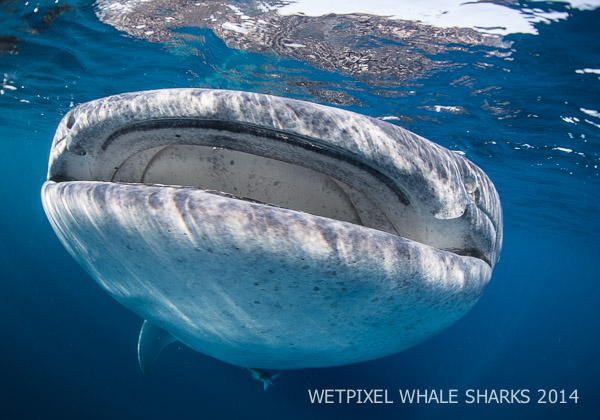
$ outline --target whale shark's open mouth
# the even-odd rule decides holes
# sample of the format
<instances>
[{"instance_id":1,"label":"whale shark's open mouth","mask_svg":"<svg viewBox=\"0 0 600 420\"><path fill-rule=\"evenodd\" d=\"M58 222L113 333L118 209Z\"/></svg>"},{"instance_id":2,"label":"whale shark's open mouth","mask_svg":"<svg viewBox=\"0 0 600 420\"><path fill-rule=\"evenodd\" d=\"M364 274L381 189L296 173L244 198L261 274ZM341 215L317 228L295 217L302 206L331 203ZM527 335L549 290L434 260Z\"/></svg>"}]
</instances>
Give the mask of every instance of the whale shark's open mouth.
<instances>
[{"instance_id":1,"label":"whale shark's open mouth","mask_svg":"<svg viewBox=\"0 0 600 420\"><path fill-rule=\"evenodd\" d=\"M242 199L247 199L377 229L400 236L404 226L414 225L414 221L398 218L399 209L409 204L407 199L394 183L381 173L339 150L328 149L316 141L276 130L268 130L251 125L220 121L184 120L164 120L145 123L119 130L102 146L105 150L111 146L127 150L126 143L139 143L141 139L154 136L164 140L167 145L150 148L130 156L119 165L110 179L115 182L176 185L218 191ZM386 211L392 214L391 221Z\"/></svg>"},{"instance_id":2,"label":"whale shark's open mouth","mask_svg":"<svg viewBox=\"0 0 600 420\"><path fill-rule=\"evenodd\" d=\"M501 248L501 210L495 189L483 172L468 160L394 125L338 109L298 101L242 92L183 89L126 94L81 105L65 116L55 136L43 201L50 220L66 246L108 292L140 315L153 320L196 349L234 363L255 366L314 366L344 363L356 356L320 355L317 361L309 350L297 360L288 354L273 362L232 353L233 349L223 346L222 330L217 341L206 339L197 329L214 331L213 322L227 323L222 316L207 315L206 302L201 317L196 303L189 303L190 293L203 301L207 285L199 292L192 286L198 269L217 282L211 287L220 289L230 278L236 290L228 290L225 301L240 318L230 334L247 334L247 325L274 313L241 308L234 295L245 301L251 293L238 283L241 272L261 283L264 279L256 270L272 274L281 268L290 279L286 287L309 288L294 298L311 300L328 277L342 295L367 293L380 314L379 295L371 295L374 282L385 289L400 281L421 291L401 294L410 307L438 305L455 308L404 341L401 348L411 345L445 326L472 305L486 285ZM262 291L252 302L272 299L273 308L283 308L278 284L274 291ZM147 280L160 270L183 280L168 289L163 281ZM265 350L265 340L277 340L284 332L270 333L276 324L262 331L256 355ZM101 250L110 245L127 253L107 261ZM236 266L250 257L242 269L229 273L228 265ZM202 258L188 255L188 248L207 254ZM360 304L360 319L373 315ZM142 265L153 258L154 273ZM391 350L384 348L368 354L382 354ZM423 322L406 316L408 324ZM199 326L196 318L212 320ZM302 277L316 280L296 284ZM230 248L243 253L231 256Z\"/></svg>"}]
</instances>

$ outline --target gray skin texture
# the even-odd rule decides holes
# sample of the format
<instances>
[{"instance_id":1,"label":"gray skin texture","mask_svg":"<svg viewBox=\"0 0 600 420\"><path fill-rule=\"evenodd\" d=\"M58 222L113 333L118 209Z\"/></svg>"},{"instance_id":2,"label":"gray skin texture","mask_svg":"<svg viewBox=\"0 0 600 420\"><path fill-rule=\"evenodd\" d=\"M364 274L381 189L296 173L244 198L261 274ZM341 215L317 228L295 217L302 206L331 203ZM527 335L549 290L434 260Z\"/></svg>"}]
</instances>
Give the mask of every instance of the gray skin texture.
<instances>
[{"instance_id":1,"label":"gray skin texture","mask_svg":"<svg viewBox=\"0 0 600 420\"><path fill-rule=\"evenodd\" d=\"M502 240L502 216L499 198L488 176L468 160L397 126L343 110L290 99L243 92L196 89L174 89L123 94L83 104L69 112L58 127L51 151L48 178L42 189L42 202L51 224L65 247L105 291L125 306L195 350L238 366L269 369L288 369L342 365L386 356L416 345L451 325L468 311L485 290L499 256ZM291 170L293 187L286 189L282 180Z\"/></svg>"}]
</instances>

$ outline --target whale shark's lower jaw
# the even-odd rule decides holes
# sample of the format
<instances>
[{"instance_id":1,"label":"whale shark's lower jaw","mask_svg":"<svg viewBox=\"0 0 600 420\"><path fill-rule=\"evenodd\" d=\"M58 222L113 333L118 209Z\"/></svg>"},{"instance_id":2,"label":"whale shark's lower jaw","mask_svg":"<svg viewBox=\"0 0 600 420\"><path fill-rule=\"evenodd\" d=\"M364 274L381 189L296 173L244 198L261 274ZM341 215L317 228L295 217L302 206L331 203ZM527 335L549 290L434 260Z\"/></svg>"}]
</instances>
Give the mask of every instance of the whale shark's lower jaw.
<instances>
[{"instance_id":1,"label":"whale shark's lower jaw","mask_svg":"<svg viewBox=\"0 0 600 420\"><path fill-rule=\"evenodd\" d=\"M341 365L389 355L414 345L441 331L465 314L483 293L499 255L501 243L501 212L498 197L489 179L471 162L398 127L342 110L292 100L242 92L181 89L121 95L85 104L71 111L59 126L52 148L48 180L42 188L42 199L47 215L63 244L105 290L128 308L166 330L193 349L240 366L282 369Z\"/></svg>"}]
</instances>

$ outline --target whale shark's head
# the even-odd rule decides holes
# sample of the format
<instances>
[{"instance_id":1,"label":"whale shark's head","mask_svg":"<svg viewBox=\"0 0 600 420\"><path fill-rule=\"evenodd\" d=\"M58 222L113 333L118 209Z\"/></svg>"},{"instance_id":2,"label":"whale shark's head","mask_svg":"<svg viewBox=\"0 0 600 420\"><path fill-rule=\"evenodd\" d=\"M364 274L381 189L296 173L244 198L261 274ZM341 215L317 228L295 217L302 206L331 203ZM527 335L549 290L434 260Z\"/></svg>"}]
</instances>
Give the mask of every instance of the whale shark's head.
<instances>
[{"instance_id":1,"label":"whale shark's head","mask_svg":"<svg viewBox=\"0 0 600 420\"><path fill-rule=\"evenodd\" d=\"M194 349L238 365L268 368L286 368L337 365L384 356L414 345L453 323L475 303L487 284L500 253L502 238L502 214L498 196L489 178L470 161L398 126L343 110L290 99L243 92L196 89L175 89L118 95L80 105L67 114L59 126L52 146L48 175L42 194L44 207L53 226L65 246L106 291L130 309L157 324Z\"/></svg>"}]
</instances>

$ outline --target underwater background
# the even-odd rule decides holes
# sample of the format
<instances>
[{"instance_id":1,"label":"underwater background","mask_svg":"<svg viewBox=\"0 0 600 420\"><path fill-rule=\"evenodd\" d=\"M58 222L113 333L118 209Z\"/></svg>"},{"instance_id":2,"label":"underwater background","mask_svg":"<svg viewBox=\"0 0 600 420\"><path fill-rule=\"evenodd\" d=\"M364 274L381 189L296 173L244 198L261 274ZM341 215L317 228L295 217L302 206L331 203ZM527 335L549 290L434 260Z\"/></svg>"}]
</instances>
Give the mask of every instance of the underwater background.
<instances>
[{"instance_id":1,"label":"underwater background","mask_svg":"<svg viewBox=\"0 0 600 420\"><path fill-rule=\"evenodd\" d=\"M354 3L348 2L153 1L0 1L0 419L198 419L319 418L472 419L600 419L600 34L600 1L548 2L505 1L464 3L448 1ZM489 175L499 192L504 210L504 246L500 261L482 298L463 319L436 337L402 353L374 361L334 368L285 371L267 391L244 369L218 361L176 344L165 349L152 376L143 376L137 364L136 345L142 320L105 294L62 247L46 219L40 200L52 137L62 116L79 103L122 92L175 87L207 87L261 92L338 106L400 125L471 159ZM530 403L513 403L447 404L400 404L397 389L468 390L530 390ZM387 389L394 404L310 404L308 389ZM538 389L565 391L566 403L538 403Z\"/></svg>"}]
</instances>

